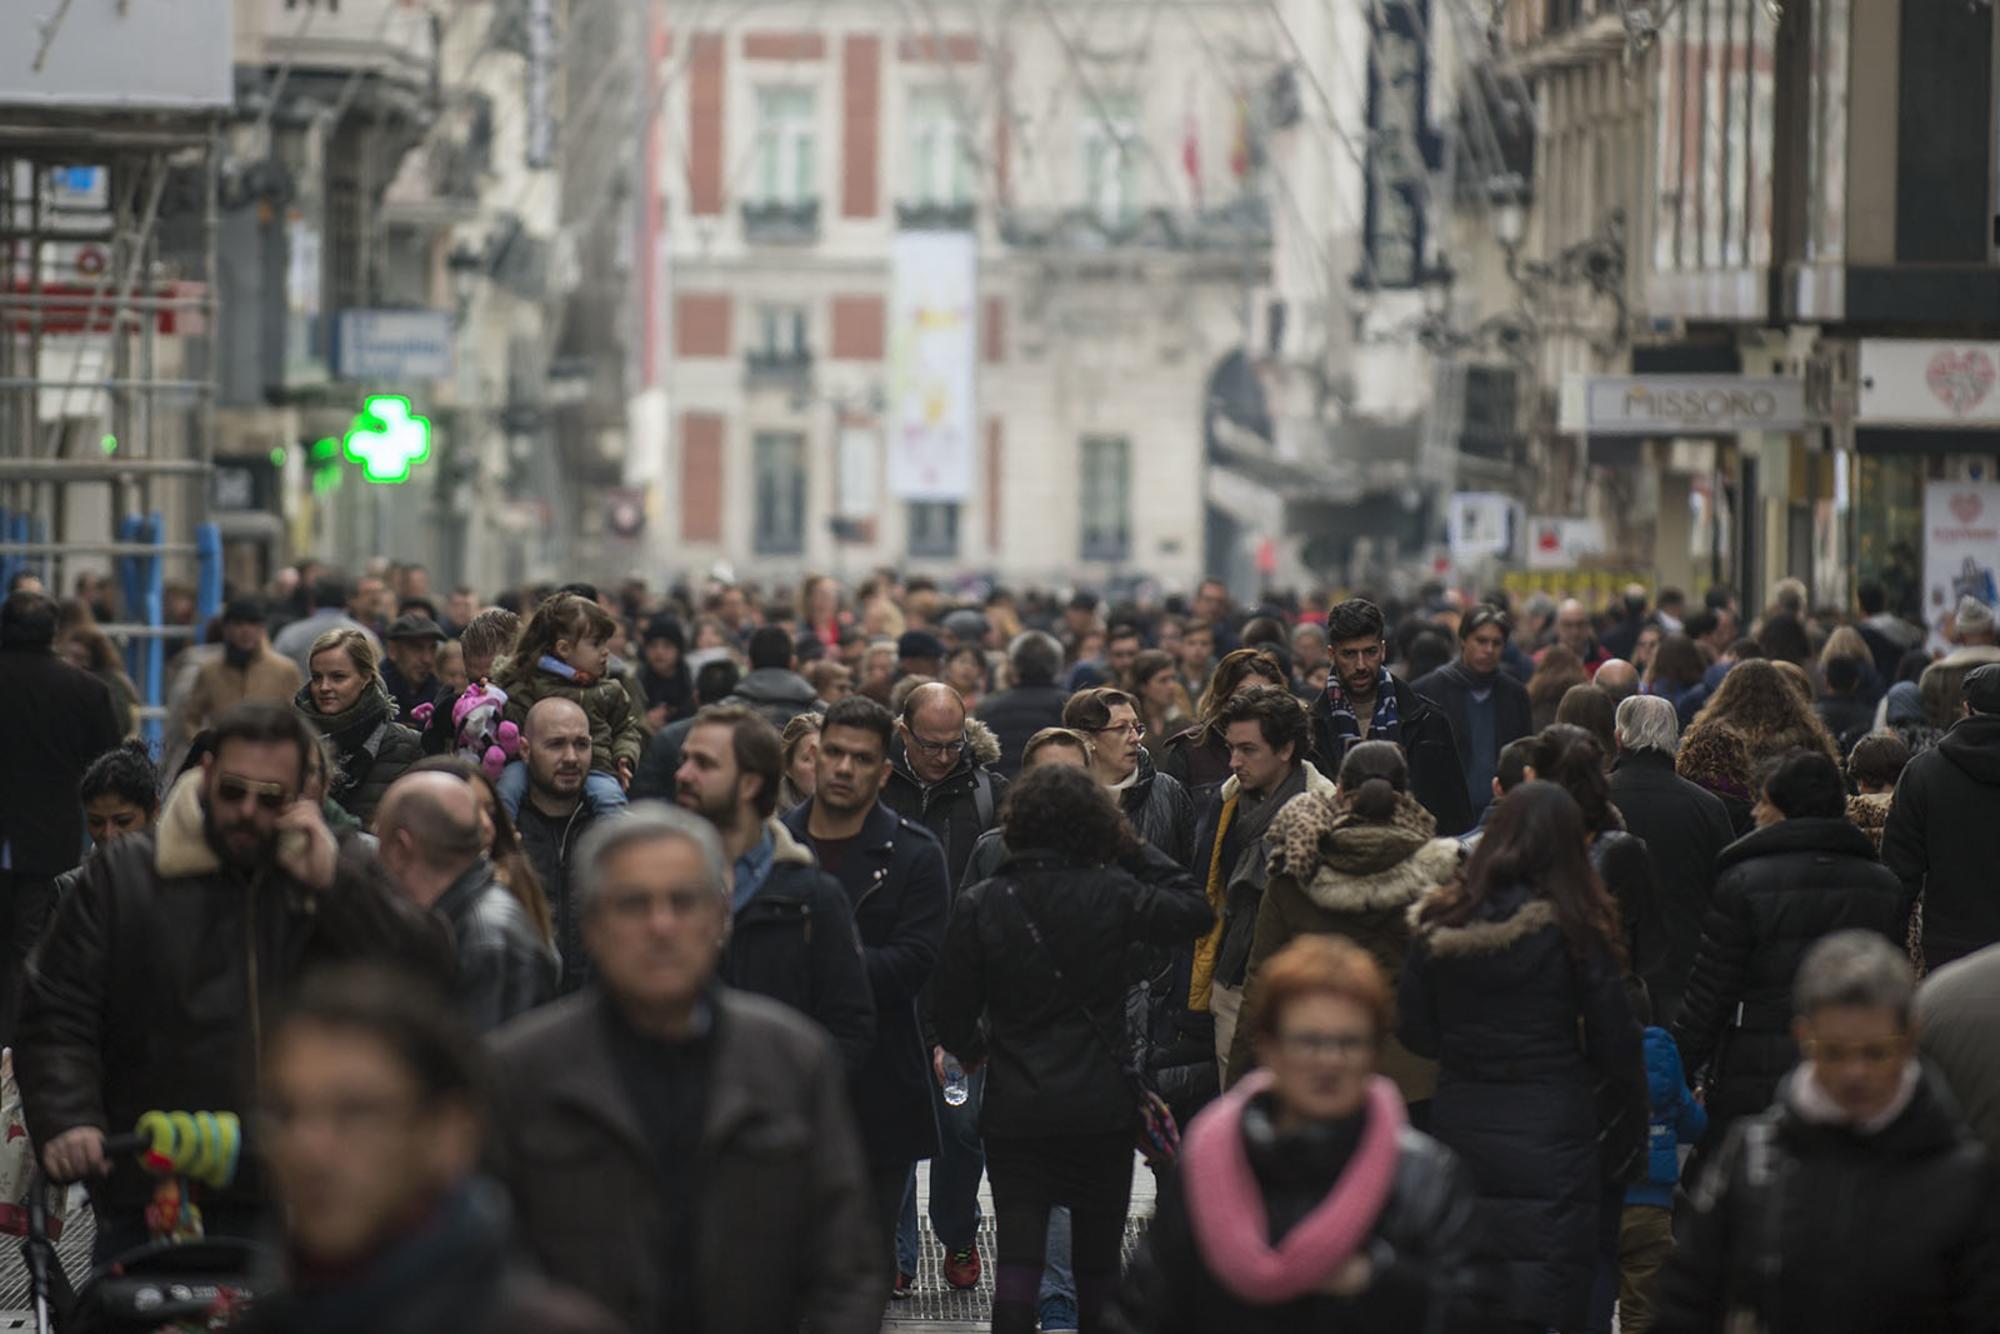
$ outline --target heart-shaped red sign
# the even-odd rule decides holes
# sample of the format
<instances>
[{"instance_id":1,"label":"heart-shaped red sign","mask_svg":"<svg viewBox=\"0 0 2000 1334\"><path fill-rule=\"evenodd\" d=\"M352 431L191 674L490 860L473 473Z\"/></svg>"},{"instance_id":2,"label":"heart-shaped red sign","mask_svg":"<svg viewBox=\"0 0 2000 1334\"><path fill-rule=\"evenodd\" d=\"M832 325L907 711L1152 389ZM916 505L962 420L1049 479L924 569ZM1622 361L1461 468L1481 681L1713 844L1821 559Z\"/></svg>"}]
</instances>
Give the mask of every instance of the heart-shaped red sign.
<instances>
[{"instance_id":1,"label":"heart-shaped red sign","mask_svg":"<svg viewBox=\"0 0 2000 1334\"><path fill-rule=\"evenodd\" d=\"M1963 417L1987 398L1995 383L1996 373L1992 359L1981 349L1971 348L1961 351L1943 350L1934 355L1927 366L1926 382L1934 396L1957 416Z\"/></svg>"},{"instance_id":2,"label":"heart-shaped red sign","mask_svg":"<svg viewBox=\"0 0 2000 1334\"><path fill-rule=\"evenodd\" d=\"M1975 493L1959 493L1953 495L1948 502L1951 511L1961 524L1970 525L1979 517L1983 510L1983 500Z\"/></svg>"}]
</instances>

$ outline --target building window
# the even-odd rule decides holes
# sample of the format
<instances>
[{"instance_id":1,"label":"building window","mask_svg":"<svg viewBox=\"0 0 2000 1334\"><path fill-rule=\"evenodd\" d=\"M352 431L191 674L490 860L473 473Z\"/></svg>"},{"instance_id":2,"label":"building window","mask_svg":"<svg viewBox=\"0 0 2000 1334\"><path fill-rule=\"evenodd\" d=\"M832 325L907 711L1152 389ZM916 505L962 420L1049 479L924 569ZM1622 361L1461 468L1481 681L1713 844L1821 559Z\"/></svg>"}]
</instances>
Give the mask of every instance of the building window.
<instances>
[{"instance_id":1,"label":"building window","mask_svg":"<svg viewBox=\"0 0 2000 1334\"><path fill-rule=\"evenodd\" d=\"M757 342L753 351L774 362L806 359L809 355L806 311L801 307L786 305L762 305L757 308Z\"/></svg>"},{"instance_id":2,"label":"building window","mask_svg":"<svg viewBox=\"0 0 2000 1334\"><path fill-rule=\"evenodd\" d=\"M757 91L757 130L756 186L758 203L797 205L818 200L816 155L815 98L810 90L794 88L764 88Z\"/></svg>"},{"instance_id":3,"label":"building window","mask_svg":"<svg viewBox=\"0 0 2000 1334\"><path fill-rule=\"evenodd\" d=\"M797 555L803 552L806 486L803 437L794 433L759 433L755 436L753 454L755 508L753 546L758 555Z\"/></svg>"},{"instance_id":4,"label":"building window","mask_svg":"<svg viewBox=\"0 0 2000 1334\"><path fill-rule=\"evenodd\" d=\"M1082 441L1080 506L1082 559L1119 562L1130 557L1130 499L1129 442L1123 437L1091 437Z\"/></svg>"},{"instance_id":5,"label":"building window","mask_svg":"<svg viewBox=\"0 0 2000 1334\"><path fill-rule=\"evenodd\" d=\"M1082 159L1085 206L1104 222L1122 222L1130 219L1137 210L1137 172L1139 157L1139 117L1136 99L1127 95L1107 95L1085 109L1082 130Z\"/></svg>"},{"instance_id":6,"label":"building window","mask_svg":"<svg viewBox=\"0 0 2000 1334\"><path fill-rule=\"evenodd\" d=\"M908 554L913 557L956 558L959 551L959 521L961 506L955 502L911 502L908 508Z\"/></svg>"},{"instance_id":7,"label":"building window","mask_svg":"<svg viewBox=\"0 0 2000 1334\"><path fill-rule=\"evenodd\" d=\"M910 92L907 108L907 146L904 199L911 204L937 207L965 205L972 201L973 168L962 121L948 92L941 89L921 89Z\"/></svg>"}]
</instances>

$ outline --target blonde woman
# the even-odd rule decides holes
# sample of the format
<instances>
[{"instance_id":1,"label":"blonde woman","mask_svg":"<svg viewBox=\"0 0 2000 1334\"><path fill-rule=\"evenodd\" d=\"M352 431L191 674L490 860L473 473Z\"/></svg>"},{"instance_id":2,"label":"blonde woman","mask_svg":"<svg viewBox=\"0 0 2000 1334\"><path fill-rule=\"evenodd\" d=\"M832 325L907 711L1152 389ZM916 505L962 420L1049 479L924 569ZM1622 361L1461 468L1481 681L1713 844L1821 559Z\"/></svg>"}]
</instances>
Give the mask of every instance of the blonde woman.
<instances>
[{"instance_id":1,"label":"blonde woman","mask_svg":"<svg viewBox=\"0 0 2000 1334\"><path fill-rule=\"evenodd\" d=\"M418 734L397 721L397 706L384 687L373 643L363 630L336 628L315 639L308 656L309 678L293 702L337 752L338 776L328 793L333 801L365 827L370 826L377 805L388 786L423 755Z\"/></svg>"}]
</instances>

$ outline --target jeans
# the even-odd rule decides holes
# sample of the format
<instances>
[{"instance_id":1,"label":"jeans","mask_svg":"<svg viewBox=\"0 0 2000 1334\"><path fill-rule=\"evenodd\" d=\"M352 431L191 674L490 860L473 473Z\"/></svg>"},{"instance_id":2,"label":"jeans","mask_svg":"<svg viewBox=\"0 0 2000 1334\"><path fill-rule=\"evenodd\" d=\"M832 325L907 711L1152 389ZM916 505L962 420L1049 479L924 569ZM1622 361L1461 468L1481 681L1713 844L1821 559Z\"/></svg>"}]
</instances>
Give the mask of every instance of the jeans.
<instances>
[{"instance_id":1,"label":"jeans","mask_svg":"<svg viewBox=\"0 0 2000 1334\"><path fill-rule=\"evenodd\" d=\"M593 769L585 776L584 799L594 815L602 816L623 809L628 803L627 795L614 774ZM527 794L529 782L525 765L519 761L512 761L506 765L496 786L499 797L511 817L517 815L521 801Z\"/></svg>"},{"instance_id":2,"label":"jeans","mask_svg":"<svg viewBox=\"0 0 2000 1334\"><path fill-rule=\"evenodd\" d=\"M1039 1293L1040 1326L1044 1331L1074 1329L1078 1327L1075 1281L1071 1260L1072 1240L1072 1221L1068 1207L1056 1206L1050 1213L1046 1244L1045 1265Z\"/></svg>"},{"instance_id":3,"label":"jeans","mask_svg":"<svg viewBox=\"0 0 2000 1334\"><path fill-rule=\"evenodd\" d=\"M956 1108L944 1103L941 1087L932 1079L931 1092L940 1134L940 1151L931 1161L928 1214L935 1234L947 1253L974 1247L981 1218L977 1192L984 1170L984 1155L978 1129L986 1072L984 1067L968 1076L968 1100ZM910 1174L896 1229L896 1254L902 1273L916 1275L918 1259L915 1168Z\"/></svg>"}]
</instances>

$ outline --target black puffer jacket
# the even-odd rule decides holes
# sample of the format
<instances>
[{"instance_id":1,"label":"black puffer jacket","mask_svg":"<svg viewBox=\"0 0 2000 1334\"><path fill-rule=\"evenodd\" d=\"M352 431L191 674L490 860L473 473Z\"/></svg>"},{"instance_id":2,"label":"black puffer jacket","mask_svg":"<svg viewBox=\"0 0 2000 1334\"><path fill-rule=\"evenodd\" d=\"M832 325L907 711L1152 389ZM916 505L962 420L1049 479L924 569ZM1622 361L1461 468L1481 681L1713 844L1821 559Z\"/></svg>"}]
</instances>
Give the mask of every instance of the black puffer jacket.
<instances>
[{"instance_id":1,"label":"black puffer jacket","mask_svg":"<svg viewBox=\"0 0 2000 1334\"><path fill-rule=\"evenodd\" d=\"M1585 1328L1597 1261L1605 1161L1622 1161L1645 1144L1647 1089L1641 1032L1626 998L1618 966L1606 946L1577 959L1559 927L1552 902L1518 886L1492 892L1463 926L1417 925L1397 993L1398 1035L1411 1051L1440 1061L1430 1132L1464 1161L1477 1191L1475 1257L1489 1290L1483 1312L1493 1319L1567 1329ZM1600 1124L1625 1126L1618 1144L1599 1146Z\"/></svg>"},{"instance_id":2,"label":"black puffer jacket","mask_svg":"<svg viewBox=\"0 0 2000 1334\"><path fill-rule=\"evenodd\" d=\"M1907 901L1924 894L1923 941L1926 962L1932 969L2000 940L2000 893L1994 890L1995 867L2000 867L2000 716L1977 715L1960 719L1934 748L1912 760L1899 780L1882 841L1882 859L1901 880Z\"/></svg>"},{"instance_id":3,"label":"black puffer jacket","mask_svg":"<svg viewBox=\"0 0 2000 1334\"><path fill-rule=\"evenodd\" d=\"M898 737L891 750L891 772L881 791L881 801L897 814L927 828L944 848L950 882L955 889L966 884L964 870L981 835L999 824L999 812L1008 783L993 767L1001 751L991 731L974 718L966 723L967 745L956 767L941 781L927 787L912 770L902 739Z\"/></svg>"},{"instance_id":4,"label":"black puffer jacket","mask_svg":"<svg viewBox=\"0 0 2000 1334\"><path fill-rule=\"evenodd\" d=\"M458 972L454 995L475 1033L486 1034L512 1018L556 997L557 962L552 948L541 941L521 904L495 877L491 863L482 859L445 891L433 908L450 925L456 945Z\"/></svg>"},{"instance_id":5,"label":"black puffer jacket","mask_svg":"<svg viewBox=\"0 0 2000 1334\"><path fill-rule=\"evenodd\" d=\"M366 828L372 824L373 815L388 787L423 756L422 740L416 732L396 721L398 708L378 681L367 685L357 702L338 715L322 715L308 687L302 687L294 699L295 707L336 747L339 771L328 795Z\"/></svg>"},{"instance_id":6,"label":"black puffer jacket","mask_svg":"<svg viewBox=\"0 0 2000 1334\"><path fill-rule=\"evenodd\" d=\"M1117 794L1121 808L1141 838L1184 867L1191 867L1196 826L1194 803L1183 785L1172 776L1156 771L1148 753L1142 748L1138 754L1137 776L1132 785Z\"/></svg>"},{"instance_id":7,"label":"black puffer jacket","mask_svg":"<svg viewBox=\"0 0 2000 1334\"><path fill-rule=\"evenodd\" d=\"M1876 860L1868 837L1843 818L1792 819L1757 830L1730 845L1721 856L1711 902L1680 1017L1672 1028L1689 1074L1711 1065L1708 1144L1720 1144L1730 1122L1766 1109L1782 1076L1798 1059L1791 1033L1791 986L1803 956L1816 941L1836 930L1858 928L1875 930L1902 947L1908 920L1896 878Z\"/></svg>"},{"instance_id":8,"label":"black puffer jacket","mask_svg":"<svg viewBox=\"0 0 2000 1334\"><path fill-rule=\"evenodd\" d=\"M1214 920L1207 902L1191 890L1144 883L1116 867L1080 867L1052 854L1027 850L1008 859L997 876L965 890L956 905L933 981L932 999L942 1045L964 1060L990 1062L980 1127L984 1135L1040 1137L1130 1130L1136 1117L1133 1093L1124 1071L1130 1048L1121 1023L1126 976L1124 947L1131 941L1182 944L1204 932Z\"/></svg>"},{"instance_id":9,"label":"black puffer jacket","mask_svg":"<svg viewBox=\"0 0 2000 1334\"><path fill-rule=\"evenodd\" d=\"M1751 1315L1741 1326L1779 1334L1937 1334L2000 1329L2000 1213L1992 1207L1997 1183L1990 1161L1927 1079L1920 1079L1908 1106L1886 1128L1873 1135L1807 1120L1798 1110L1789 1084L1776 1107L1737 1126L1696 1187L1688 1234L1657 1281L1654 1329L1659 1334L1704 1334L1737 1326L1733 1313Z\"/></svg>"},{"instance_id":10,"label":"black puffer jacket","mask_svg":"<svg viewBox=\"0 0 2000 1334\"><path fill-rule=\"evenodd\" d=\"M1322 1334L1325 1330L1366 1334L1416 1334L1443 1329L1463 1296L1472 1223L1472 1197L1465 1173L1451 1153L1430 1137L1405 1129L1389 1194L1362 1247L1376 1272L1368 1288L1353 1300L1318 1294L1275 1306L1252 1306L1223 1287L1204 1258L1194 1233L1182 1174L1163 1177L1156 1211L1106 1319L1113 1334ZM1345 1162L1331 1157L1324 1136L1277 1136L1271 1115L1253 1104L1244 1117L1243 1138L1274 1238L1282 1238L1329 1195Z\"/></svg>"}]
</instances>

